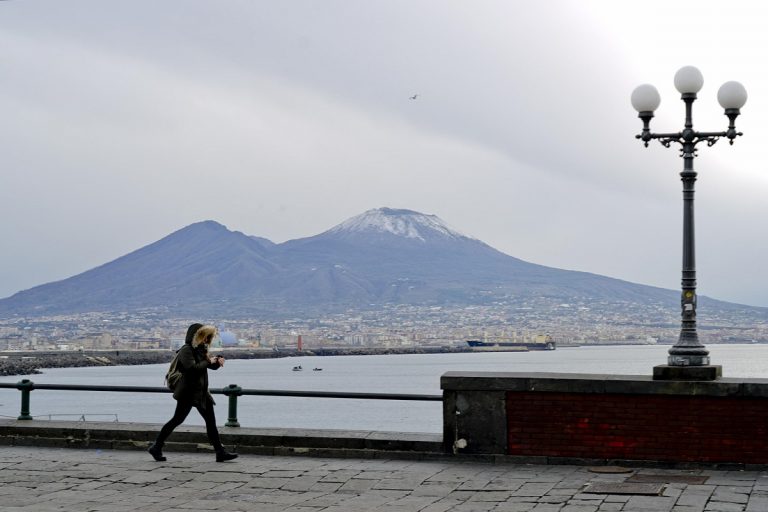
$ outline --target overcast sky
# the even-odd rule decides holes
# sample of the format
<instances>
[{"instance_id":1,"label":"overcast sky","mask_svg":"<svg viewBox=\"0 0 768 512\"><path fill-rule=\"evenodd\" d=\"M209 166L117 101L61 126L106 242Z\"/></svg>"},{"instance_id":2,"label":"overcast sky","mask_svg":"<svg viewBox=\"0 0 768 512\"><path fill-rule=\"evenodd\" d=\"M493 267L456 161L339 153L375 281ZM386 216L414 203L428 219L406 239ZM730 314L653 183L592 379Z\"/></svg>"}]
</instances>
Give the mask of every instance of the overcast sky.
<instances>
[{"instance_id":1,"label":"overcast sky","mask_svg":"<svg viewBox=\"0 0 768 512\"><path fill-rule=\"evenodd\" d=\"M728 125L715 98L721 82L739 79L751 95L736 126L745 133L732 147L725 142L699 149L696 212L698 293L730 301L768 306L768 182L763 147L768 124L767 3L645 1L640 4L614 1L279 0L12 0L0 2L0 297L81 272L135 250L193 222L214 219L232 229L278 242L314 235L368 209L385 206L436 214L450 225L506 253L531 262L679 289L681 261L682 203L679 151L655 143L646 149L634 137L642 126L628 99L636 84L655 83L663 99L651 128L667 132L681 130L685 111L672 82L675 71L685 65L697 65L706 79L694 109L695 129L721 131Z\"/></svg>"}]
</instances>

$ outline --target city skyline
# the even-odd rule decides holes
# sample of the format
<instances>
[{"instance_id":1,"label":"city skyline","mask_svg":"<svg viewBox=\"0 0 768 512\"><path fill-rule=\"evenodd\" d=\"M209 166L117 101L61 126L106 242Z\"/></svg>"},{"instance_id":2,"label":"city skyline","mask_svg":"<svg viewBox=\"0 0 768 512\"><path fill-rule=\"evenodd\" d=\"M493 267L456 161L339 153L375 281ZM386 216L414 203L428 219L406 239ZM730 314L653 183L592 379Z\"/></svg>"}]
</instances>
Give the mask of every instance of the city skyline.
<instances>
[{"instance_id":1,"label":"city skyline","mask_svg":"<svg viewBox=\"0 0 768 512\"><path fill-rule=\"evenodd\" d=\"M758 3L723 12L714 2L645 2L643 11L616 3L559 1L542 6L519 2L293 2L187 1L111 3L80 1L0 2L0 113L0 152L5 170L0 195L4 250L0 274L0 297L89 270L194 222L211 219L242 232L280 242L310 236L363 211L384 206L436 214L453 227L509 255L542 265L599 274L674 290L680 282L681 201L678 152L655 144L646 150L634 137L642 127L628 99L635 85L648 82L657 86L663 100L651 127L662 132L682 129L683 107L671 82L676 70L686 64L698 66L706 80L695 107L696 129L724 130L728 123L714 96L721 82L740 80L751 94L736 127L745 133L732 147L724 142L701 150L697 160L697 261L700 294L737 303L768 306L767 271L762 265L768 242L755 234L768 214L768 176L760 159L758 120L768 109L764 96L768 76L754 65L768 39L762 28L768 9Z\"/></svg>"}]
</instances>

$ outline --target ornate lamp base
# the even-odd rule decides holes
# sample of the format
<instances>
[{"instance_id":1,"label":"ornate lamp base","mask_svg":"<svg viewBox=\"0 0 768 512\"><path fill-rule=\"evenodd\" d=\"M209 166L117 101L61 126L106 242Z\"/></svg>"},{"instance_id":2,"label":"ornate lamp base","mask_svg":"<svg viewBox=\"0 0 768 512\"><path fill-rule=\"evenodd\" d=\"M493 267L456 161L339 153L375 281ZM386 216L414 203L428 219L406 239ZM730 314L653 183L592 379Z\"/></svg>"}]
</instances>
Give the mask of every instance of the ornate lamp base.
<instances>
[{"instance_id":1,"label":"ornate lamp base","mask_svg":"<svg viewBox=\"0 0 768 512\"><path fill-rule=\"evenodd\" d=\"M689 350L687 352L676 347L674 347L670 350L670 354L668 357L668 365L673 366L710 366L710 359L706 350L702 347L695 352ZM676 353L671 353L672 351L676 351Z\"/></svg>"},{"instance_id":2,"label":"ornate lamp base","mask_svg":"<svg viewBox=\"0 0 768 512\"><path fill-rule=\"evenodd\" d=\"M669 380L692 381L713 381L722 378L722 365L684 366L658 365L653 368L653 380Z\"/></svg>"}]
</instances>

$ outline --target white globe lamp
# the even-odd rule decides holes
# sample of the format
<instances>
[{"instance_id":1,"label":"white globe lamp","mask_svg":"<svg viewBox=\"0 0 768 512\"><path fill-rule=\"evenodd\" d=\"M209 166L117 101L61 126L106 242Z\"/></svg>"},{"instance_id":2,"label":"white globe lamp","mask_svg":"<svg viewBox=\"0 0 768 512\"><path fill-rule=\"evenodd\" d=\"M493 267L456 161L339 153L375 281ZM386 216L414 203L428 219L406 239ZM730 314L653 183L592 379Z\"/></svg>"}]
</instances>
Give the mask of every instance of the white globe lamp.
<instances>
[{"instance_id":1,"label":"white globe lamp","mask_svg":"<svg viewBox=\"0 0 768 512\"><path fill-rule=\"evenodd\" d=\"M659 107L661 98L657 88L650 84L642 84L634 89L631 95L631 102L636 111L641 112L654 112Z\"/></svg>"},{"instance_id":2,"label":"white globe lamp","mask_svg":"<svg viewBox=\"0 0 768 512\"><path fill-rule=\"evenodd\" d=\"M723 84L718 91L717 98L720 105L725 109L739 109L743 107L747 100L747 92L744 86L740 83L736 81L730 81Z\"/></svg>"},{"instance_id":3,"label":"white globe lamp","mask_svg":"<svg viewBox=\"0 0 768 512\"><path fill-rule=\"evenodd\" d=\"M703 85L703 77L700 71L695 66L685 66L677 71L674 77L674 84L676 88L681 94L698 93L701 89Z\"/></svg>"}]
</instances>

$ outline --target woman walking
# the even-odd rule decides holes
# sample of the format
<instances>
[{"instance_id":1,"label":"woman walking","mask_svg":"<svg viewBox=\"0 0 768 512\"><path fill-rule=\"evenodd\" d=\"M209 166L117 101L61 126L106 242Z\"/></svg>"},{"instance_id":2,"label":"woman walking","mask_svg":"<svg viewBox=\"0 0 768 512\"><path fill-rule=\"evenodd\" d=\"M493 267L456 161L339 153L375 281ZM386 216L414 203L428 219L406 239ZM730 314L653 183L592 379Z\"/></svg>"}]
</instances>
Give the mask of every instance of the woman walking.
<instances>
[{"instance_id":1,"label":"woman walking","mask_svg":"<svg viewBox=\"0 0 768 512\"><path fill-rule=\"evenodd\" d=\"M193 407L197 409L205 422L208 439L215 449L217 462L223 462L237 458L237 454L227 452L221 442L216 425L214 409L215 403L208 389L208 369L216 370L224 365L224 358L220 356L209 357L208 349L217 331L214 326L195 323L188 328L184 345L178 352L177 368L182 373L182 377L174 389L173 397L177 400L176 410L173 416L162 428L155 442L148 450L156 461L165 461L162 451L162 447L175 428L184 421Z\"/></svg>"}]
</instances>

